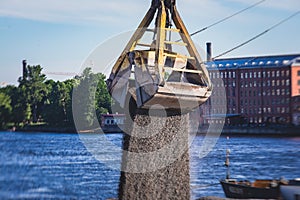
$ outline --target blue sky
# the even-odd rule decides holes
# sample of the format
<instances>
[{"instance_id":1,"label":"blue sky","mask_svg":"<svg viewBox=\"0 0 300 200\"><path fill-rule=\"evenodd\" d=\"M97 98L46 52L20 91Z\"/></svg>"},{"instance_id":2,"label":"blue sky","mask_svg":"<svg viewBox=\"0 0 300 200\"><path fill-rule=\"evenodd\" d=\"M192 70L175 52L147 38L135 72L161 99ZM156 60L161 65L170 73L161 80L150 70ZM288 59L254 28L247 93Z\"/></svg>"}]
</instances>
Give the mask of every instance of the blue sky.
<instances>
[{"instance_id":1,"label":"blue sky","mask_svg":"<svg viewBox=\"0 0 300 200\"><path fill-rule=\"evenodd\" d=\"M0 66L0 86L6 84L17 84L17 80L21 75L21 60L26 59L30 65L41 64L48 78L63 80L71 76L57 76L50 73L52 72L79 73L82 64L92 50L109 38L125 31L130 31L135 29L149 7L151 0L113 0L107 1L97 0L0 0L0 55L1 59ZM300 0L267 0L257 7L247 11L223 23L193 37L194 41L203 48L208 41L213 43L213 54L217 55L247 40L292 14L300 9ZM177 0L177 7L189 31L193 32L213 23L254 3L259 0ZM255 41L225 56L227 57L270 55L300 53L300 15L297 16Z\"/></svg>"}]
</instances>

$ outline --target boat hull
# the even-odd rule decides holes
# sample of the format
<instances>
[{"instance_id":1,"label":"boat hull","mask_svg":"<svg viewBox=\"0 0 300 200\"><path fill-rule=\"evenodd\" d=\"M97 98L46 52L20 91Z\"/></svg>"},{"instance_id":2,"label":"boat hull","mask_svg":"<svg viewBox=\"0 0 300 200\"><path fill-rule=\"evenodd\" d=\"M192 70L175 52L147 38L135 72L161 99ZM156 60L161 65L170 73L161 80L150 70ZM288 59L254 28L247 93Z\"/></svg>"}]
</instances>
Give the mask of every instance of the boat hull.
<instances>
[{"instance_id":1,"label":"boat hull","mask_svg":"<svg viewBox=\"0 0 300 200\"><path fill-rule=\"evenodd\" d=\"M280 188L281 195L284 200L300 200L300 179L294 179L289 181L288 185L281 185Z\"/></svg>"},{"instance_id":2,"label":"boat hull","mask_svg":"<svg viewBox=\"0 0 300 200\"><path fill-rule=\"evenodd\" d=\"M280 194L280 191L279 186L273 187L263 188L253 187L249 185L244 184L239 184L228 182L224 180L219 181L221 184L226 197L229 198L248 199L250 198L255 199L275 199L279 198Z\"/></svg>"}]
</instances>

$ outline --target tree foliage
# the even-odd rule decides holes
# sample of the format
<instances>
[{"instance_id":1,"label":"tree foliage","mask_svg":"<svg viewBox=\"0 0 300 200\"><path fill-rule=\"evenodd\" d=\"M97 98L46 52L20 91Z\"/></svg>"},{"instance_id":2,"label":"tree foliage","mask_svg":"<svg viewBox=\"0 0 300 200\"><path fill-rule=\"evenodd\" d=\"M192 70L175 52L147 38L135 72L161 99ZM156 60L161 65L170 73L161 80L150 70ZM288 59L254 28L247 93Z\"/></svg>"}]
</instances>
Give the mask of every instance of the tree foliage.
<instances>
[{"instance_id":1,"label":"tree foliage","mask_svg":"<svg viewBox=\"0 0 300 200\"><path fill-rule=\"evenodd\" d=\"M98 73L96 74L92 72L91 68L86 68L83 72L79 79L79 85L74 89L76 90L75 95L74 104L76 107L75 109L76 115L81 115L79 116L80 122L80 127L84 128L91 127L99 122L95 119L99 119L101 114L108 113L111 109L111 99L106 87L105 80L105 75Z\"/></svg>"},{"instance_id":2,"label":"tree foliage","mask_svg":"<svg viewBox=\"0 0 300 200\"><path fill-rule=\"evenodd\" d=\"M111 98L107 90L105 82L105 76L100 73L93 73L91 68L86 68L81 75L64 81L63 82L51 80L47 80L45 74L42 73L42 67L39 65L35 66L27 66L24 76L20 77L18 86L7 86L4 88L0 88L0 99L1 105L0 115L1 129L8 123L14 123L16 126L31 123L36 123L38 120L52 126L74 126L72 105L76 104L81 105L78 113L82 114L82 116L87 126L93 126L98 121L94 119L100 119L100 115L111 111ZM80 91L79 96L72 97L74 91Z\"/></svg>"},{"instance_id":3,"label":"tree foliage","mask_svg":"<svg viewBox=\"0 0 300 200\"><path fill-rule=\"evenodd\" d=\"M11 110L12 110L11 104L11 100L9 96L4 93L0 92L0 128L3 128L10 119Z\"/></svg>"},{"instance_id":4,"label":"tree foliage","mask_svg":"<svg viewBox=\"0 0 300 200\"><path fill-rule=\"evenodd\" d=\"M26 104L29 104L31 107L32 116L32 120L35 124L36 123L38 119L39 111L40 106L44 103L43 101L46 96L48 91L45 82L46 78L45 74L41 73L42 69L43 68L39 65L35 66L28 66L27 69L27 74L26 72L24 76L19 79L20 84L19 86L23 91L25 95Z\"/></svg>"}]
</instances>

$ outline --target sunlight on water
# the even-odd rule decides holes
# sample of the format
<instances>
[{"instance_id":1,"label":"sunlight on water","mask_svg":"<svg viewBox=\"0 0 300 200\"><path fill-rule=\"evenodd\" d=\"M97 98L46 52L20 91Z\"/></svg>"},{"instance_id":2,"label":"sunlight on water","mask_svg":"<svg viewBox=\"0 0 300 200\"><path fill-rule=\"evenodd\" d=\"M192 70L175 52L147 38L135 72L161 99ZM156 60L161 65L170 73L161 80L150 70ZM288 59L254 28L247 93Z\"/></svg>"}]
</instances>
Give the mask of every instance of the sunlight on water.
<instances>
[{"instance_id":1,"label":"sunlight on water","mask_svg":"<svg viewBox=\"0 0 300 200\"><path fill-rule=\"evenodd\" d=\"M89 199L104 199L117 197L117 192L119 180L120 172L109 168L96 159L88 152L77 134L38 134L20 133L0 132L0 199L76 199L80 198ZM288 139L278 138L231 138L229 141L222 137L218 141L212 152L210 152L206 158L199 159L199 151L203 142L203 137L197 136L192 144L190 152L191 161L190 166L192 199L196 199L200 197L213 195L223 197L225 197L218 181L226 176L226 170L224 166L226 148L231 148L230 162L231 160L231 175L233 178L253 180L257 178L278 178L283 177L290 179L300 177L300 139L292 138ZM112 154L108 147L97 145L99 154L104 155L109 161L119 165L121 154ZM122 135L119 134L105 135L111 142L118 146L122 145Z\"/></svg>"}]
</instances>

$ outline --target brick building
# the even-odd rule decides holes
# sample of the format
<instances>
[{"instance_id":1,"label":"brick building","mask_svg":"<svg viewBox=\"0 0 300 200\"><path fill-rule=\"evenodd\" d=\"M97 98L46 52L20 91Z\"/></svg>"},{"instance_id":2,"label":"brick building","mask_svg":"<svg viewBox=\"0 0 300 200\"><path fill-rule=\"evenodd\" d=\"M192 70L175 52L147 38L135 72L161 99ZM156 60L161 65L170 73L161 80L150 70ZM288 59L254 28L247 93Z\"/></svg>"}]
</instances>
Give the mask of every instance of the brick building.
<instances>
[{"instance_id":1,"label":"brick building","mask_svg":"<svg viewBox=\"0 0 300 200\"><path fill-rule=\"evenodd\" d=\"M265 56L257 57L250 57L238 58L220 59L206 63L214 86L213 94L209 101L200 108L203 118L204 123L209 123L210 120L218 120L218 118L226 117L226 123L231 124L235 123L258 124L278 123L285 124L300 124L300 54L292 55Z\"/></svg>"}]
</instances>

